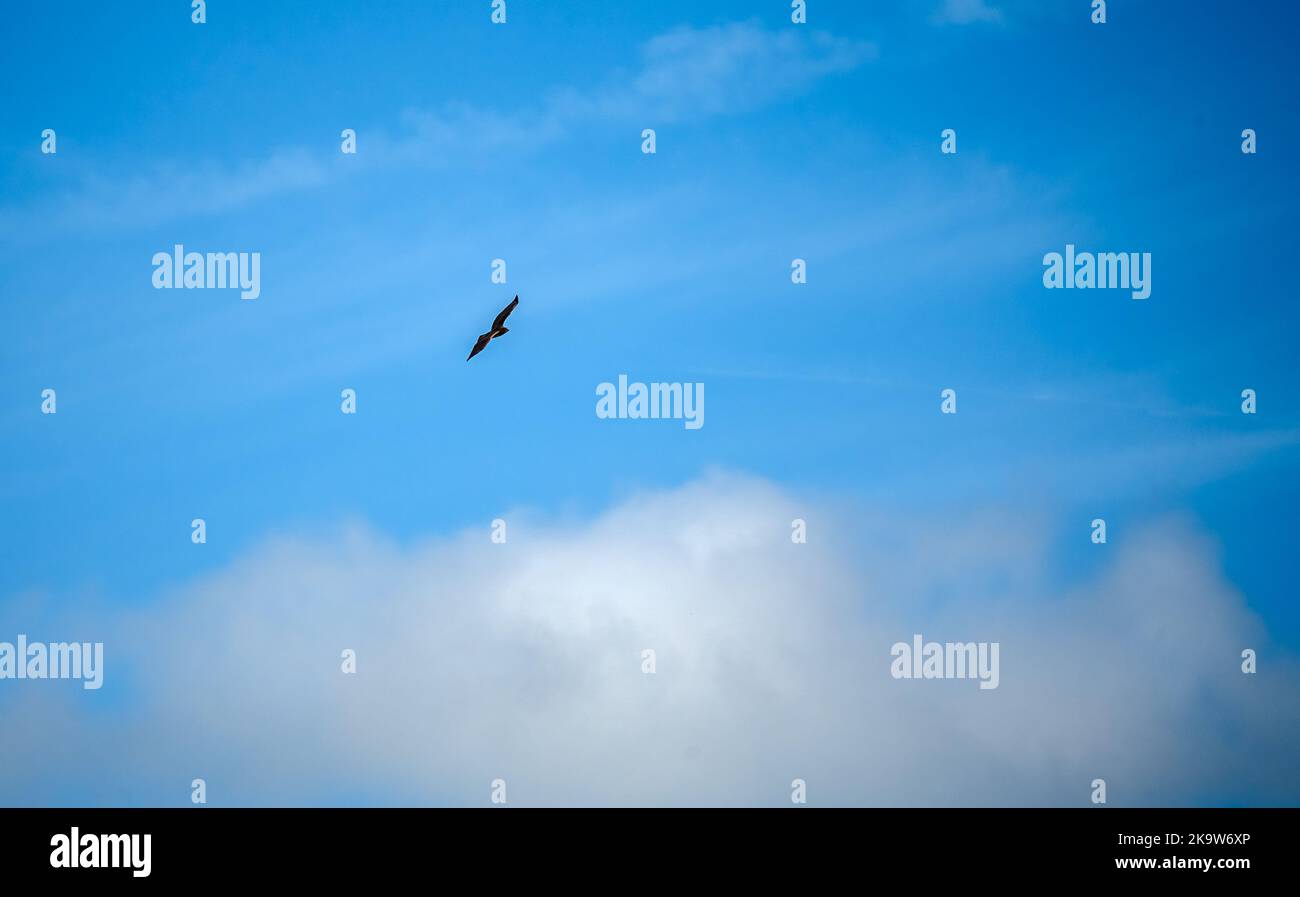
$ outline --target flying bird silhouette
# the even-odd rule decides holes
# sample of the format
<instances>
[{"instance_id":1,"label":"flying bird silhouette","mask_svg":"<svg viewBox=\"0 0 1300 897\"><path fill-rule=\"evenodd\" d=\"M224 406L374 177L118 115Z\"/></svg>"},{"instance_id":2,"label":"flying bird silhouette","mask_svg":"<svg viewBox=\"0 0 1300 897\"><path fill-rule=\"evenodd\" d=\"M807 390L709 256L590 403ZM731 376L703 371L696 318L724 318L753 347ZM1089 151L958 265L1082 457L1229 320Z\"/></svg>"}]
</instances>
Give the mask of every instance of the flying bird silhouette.
<instances>
[{"instance_id":1,"label":"flying bird silhouette","mask_svg":"<svg viewBox=\"0 0 1300 897\"><path fill-rule=\"evenodd\" d=\"M479 336L467 360L471 359L485 348L491 340L508 332L508 328L503 326L507 318L519 303L519 298L517 294L511 303L504 308L495 318L489 331Z\"/></svg>"}]
</instances>

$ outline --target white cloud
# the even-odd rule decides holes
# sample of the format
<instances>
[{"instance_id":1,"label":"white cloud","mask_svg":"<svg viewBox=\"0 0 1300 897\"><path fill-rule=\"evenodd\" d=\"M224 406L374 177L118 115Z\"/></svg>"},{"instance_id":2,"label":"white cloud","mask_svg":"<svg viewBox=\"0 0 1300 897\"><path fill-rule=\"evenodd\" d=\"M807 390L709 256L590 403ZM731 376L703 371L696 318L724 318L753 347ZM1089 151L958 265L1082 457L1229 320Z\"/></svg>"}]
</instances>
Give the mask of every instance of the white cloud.
<instances>
[{"instance_id":1,"label":"white cloud","mask_svg":"<svg viewBox=\"0 0 1300 897\"><path fill-rule=\"evenodd\" d=\"M876 55L875 45L819 32L767 31L752 24L736 23L703 29L681 27L653 39L644 47L642 67L626 88L615 88L603 100L636 113L668 120L738 112L784 96L796 95L821 78L852 70Z\"/></svg>"},{"instance_id":2,"label":"white cloud","mask_svg":"<svg viewBox=\"0 0 1300 897\"><path fill-rule=\"evenodd\" d=\"M138 613L110 615L84 602L65 607L64 629L106 633L106 713L64 689L8 688L0 802L41 802L91 791L105 801L186 802L190 778L203 776L216 803L486 803L491 779L505 777L513 804L787 804L791 778L805 778L814 804L1086 804L1090 780L1105 777L1113 805L1194 803L1227 794L1246 801L1295 802L1296 666L1277 652L1220 571L1212 545L1185 522L1167 522L1111 540L1103 573L1079 587L1053 585L1038 522L1008 512L965 519L885 519L785 493L762 481L717 474L677 490L633 497L591 521L552 522L526 513L508 514L509 543L491 545L487 529L402 547L357 527L332 538L276 540L216 575L201 577ZM973 681L898 682L888 676L890 645L918 631L932 639L1001 642L1001 686L981 692ZM1261 672L1252 678L1238 671L1242 647L1261 650ZM809 520L809 544L789 542L793 517ZM343 647L360 655L355 677L338 670ZM642 674L640 650L658 651L658 673ZM12 605L0 615L8 631L23 623Z\"/></svg>"}]
</instances>

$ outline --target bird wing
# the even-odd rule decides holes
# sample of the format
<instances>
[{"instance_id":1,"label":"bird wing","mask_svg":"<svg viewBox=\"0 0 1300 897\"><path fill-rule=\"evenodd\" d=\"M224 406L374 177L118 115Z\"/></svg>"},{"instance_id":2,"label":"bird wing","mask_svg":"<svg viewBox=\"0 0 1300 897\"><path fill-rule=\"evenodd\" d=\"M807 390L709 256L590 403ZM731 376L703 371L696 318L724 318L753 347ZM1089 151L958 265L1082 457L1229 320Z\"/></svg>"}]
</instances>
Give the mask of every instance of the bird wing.
<instances>
[{"instance_id":1,"label":"bird wing","mask_svg":"<svg viewBox=\"0 0 1300 897\"><path fill-rule=\"evenodd\" d=\"M493 331L500 329L509 315L519 303L519 298L517 294L512 302L503 309L494 320L491 330Z\"/></svg>"},{"instance_id":2,"label":"bird wing","mask_svg":"<svg viewBox=\"0 0 1300 897\"><path fill-rule=\"evenodd\" d=\"M467 358L467 361L471 359L477 354L483 350L489 342L491 338L491 333L486 333L479 336L470 354Z\"/></svg>"}]
</instances>

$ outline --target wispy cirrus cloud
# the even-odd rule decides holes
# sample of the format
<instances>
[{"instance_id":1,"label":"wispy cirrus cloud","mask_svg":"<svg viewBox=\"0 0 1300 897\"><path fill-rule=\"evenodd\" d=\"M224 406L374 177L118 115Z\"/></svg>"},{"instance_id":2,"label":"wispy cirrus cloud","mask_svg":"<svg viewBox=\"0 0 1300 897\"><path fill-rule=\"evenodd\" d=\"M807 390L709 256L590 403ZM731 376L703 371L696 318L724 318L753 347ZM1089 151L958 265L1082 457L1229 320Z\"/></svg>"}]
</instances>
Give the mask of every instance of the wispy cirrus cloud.
<instances>
[{"instance_id":1,"label":"wispy cirrus cloud","mask_svg":"<svg viewBox=\"0 0 1300 897\"><path fill-rule=\"evenodd\" d=\"M406 114L407 134L379 136L379 154L393 159L443 162L469 153L539 146L569 137L579 129L613 125L655 126L743 113L803 93L821 79L854 69L877 56L875 44L814 31L769 30L749 21L701 28L682 26L655 37L642 45L639 65L632 70L614 72L592 87L563 86L547 92L536 110L506 113L461 103L449 104L438 110L410 110Z\"/></svg>"},{"instance_id":2,"label":"wispy cirrus cloud","mask_svg":"<svg viewBox=\"0 0 1300 897\"><path fill-rule=\"evenodd\" d=\"M876 56L876 47L868 42L839 37L821 31L767 30L753 23L734 23L706 28L680 27L652 39L643 47L641 67L629 78L615 78L610 85L586 97L572 90L561 94L556 110L566 109L566 98L576 111L588 110L597 116L648 115L665 122L737 113L804 92L819 79L853 69Z\"/></svg>"},{"instance_id":3,"label":"wispy cirrus cloud","mask_svg":"<svg viewBox=\"0 0 1300 897\"><path fill-rule=\"evenodd\" d=\"M822 78L853 69L875 56L875 45L818 31L769 30L749 21L702 28L684 25L650 39L642 47L637 68L612 72L591 87L559 87L541 95L532 109L496 109L456 100L435 108L407 109L398 128L364 128L361 151L350 166L341 165L337 148L282 147L241 162L165 160L120 178L106 177L88 168L76 188L42 202L39 212L26 207L0 207L0 230L21 235L33 221L98 228L143 225L193 215L220 214L272 197L320 187L354 168L457 164L502 151L532 150L573 136L578 130L634 122L640 127L739 114L806 91Z\"/></svg>"}]
</instances>

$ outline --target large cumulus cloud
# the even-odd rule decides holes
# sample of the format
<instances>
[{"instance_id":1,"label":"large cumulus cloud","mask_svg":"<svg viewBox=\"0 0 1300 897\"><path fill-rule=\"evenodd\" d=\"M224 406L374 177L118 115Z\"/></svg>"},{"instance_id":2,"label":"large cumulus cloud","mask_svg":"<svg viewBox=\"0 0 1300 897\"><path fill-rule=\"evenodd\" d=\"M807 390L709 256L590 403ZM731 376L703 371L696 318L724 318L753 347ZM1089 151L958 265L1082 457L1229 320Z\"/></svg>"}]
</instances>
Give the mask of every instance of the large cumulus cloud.
<instances>
[{"instance_id":1,"label":"large cumulus cloud","mask_svg":"<svg viewBox=\"0 0 1300 897\"><path fill-rule=\"evenodd\" d=\"M188 803L190 779L204 777L212 804L486 804L492 779L506 779L510 804L789 805L791 779L805 779L811 804L1087 804L1091 780L1106 778L1111 805L1296 802L1297 675L1293 660L1278 656L1240 594L1223 577L1213 543L1189 520L1165 520L1112 540L1103 569L1082 582L1062 585L1035 521L1010 513L899 520L821 498L792 495L762 480L716 473L675 490L632 497L589 521L509 513L507 544L492 544L487 529L402 546L358 525L329 536L274 538L242 560L125 611L85 598L5 601L0 621L35 638L102 638L106 643L105 687L87 694L67 683L2 683L0 803ZM901 681L890 678L890 646L918 632L933 640L1000 642L1000 687L981 691L973 681ZM1242 675L1239 654L1247 646L1263 653L1259 675ZM789 539L794 517L808 520L807 545ZM339 671L344 648L357 651L357 674ZM656 651L656 674L641 672L645 648Z\"/></svg>"}]
</instances>

